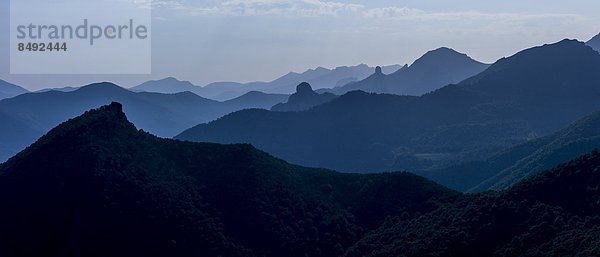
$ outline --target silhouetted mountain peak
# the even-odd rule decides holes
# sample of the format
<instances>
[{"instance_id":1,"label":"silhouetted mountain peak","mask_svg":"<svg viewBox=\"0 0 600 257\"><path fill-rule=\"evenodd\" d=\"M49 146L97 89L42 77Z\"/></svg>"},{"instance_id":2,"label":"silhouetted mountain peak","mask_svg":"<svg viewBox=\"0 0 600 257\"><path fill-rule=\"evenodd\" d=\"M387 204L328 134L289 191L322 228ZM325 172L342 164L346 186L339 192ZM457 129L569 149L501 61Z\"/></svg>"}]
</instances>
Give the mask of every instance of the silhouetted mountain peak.
<instances>
[{"instance_id":1,"label":"silhouetted mountain peak","mask_svg":"<svg viewBox=\"0 0 600 257\"><path fill-rule=\"evenodd\" d=\"M86 93L93 92L101 93L116 92L130 92L130 91L115 84L110 82L102 82L98 83L95 83L84 86L74 91L77 92L88 92Z\"/></svg>"},{"instance_id":2,"label":"silhouetted mountain peak","mask_svg":"<svg viewBox=\"0 0 600 257\"><path fill-rule=\"evenodd\" d=\"M79 89L90 88L98 88L102 87L109 88L121 88L121 87L113 83L109 82L97 82L99 83L94 83L84 86L83 86Z\"/></svg>"},{"instance_id":3,"label":"silhouetted mountain peak","mask_svg":"<svg viewBox=\"0 0 600 257\"><path fill-rule=\"evenodd\" d=\"M129 89L137 92L141 91L148 92L165 93L170 94L183 92L188 91L194 93L198 95L202 95L202 88L193 84L188 81L183 81L178 79L174 77L168 77L158 80L151 80Z\"/></svg>"},{"instance_id":4,"label":"silhouetted mountain peak","mask_svg":"<svg viewBox=\"0 0 600 257\"><path fill-rule=\"evenodd\" d=\"M117 102L113 102L107 105L86 112L80 116L69 120L60 125L47 134L50 135L57 131L66 132L77 131L81 129L88 130L95 130L95 128L103 127L106 128L108 127L113 128L119 127L124 128L135 128L133 124L129 122L123 110L122 104ZM97 130L100 131L109 132L109 130Z\"/></svg>"},{"instance_id":5,"label":"silhouetted mountain peak","mask_svg":"<svg viewBox=\"0 0 600 257\"><path fill-rule=\"evenodd\" d=\"M546 44L540 46L524 50L516 54L515 56L519 56L520 54L527 53L537 53L539 54L544 53L557 52L575 51L579 51L579 54L591 52L585 50L590 50L586 47L586 43L580 41L575 39L564 39L556 43Z\"/></svg>"},{"instance_id":6,"label":"silhouetted mountain peak","mask_svg":"<svg viewBox=\"0 0 600 257\"><path fill-rule=\"evenodd\" d=\"M474 60L468 56L446 47L442 47L428 52L422 56L409 66L400 67L394 72L390 74L385 72L383 67L377 68L375 72L364 80L347 84L340 88L336 88L333 92L339 95L355 90L360 90L368 92L418 96L433 91L449 84L454 84L479 73L489 67L489 65Z\"/></svg>"},{"instance_id":7,"label":"silhouetted mountain peak","mask_svg":"<svg viewBox=\"0 0 600 257\"><path fill-rule=\"evenodd\" d=\"M450 48L444 47L439 48L428 52L418 59L411 65L408 67L412 69L419 68L437 66L441 66L449 64L460 64L468 62L479 63L471 58L466 54L458 52Z\"/></svg>"},{"instance_id":8,"label":"silhouetted mountain peak","mask_svg":"<svg viewBox=\"0 0 600 257\"><path fill-rule=\"evenodd\" d=\"M382 68L379 66L377 66L374 73L371 75L366 79L364 80L369 80L374 82L376 83L383 79L384 79L389 75L384 74ZM399 70L395 72L399 72L402 70Z\"/></svg>"},{"instance_id":9,"label":"silhouetted mountain peak","mask_svg":"<svg viewBox=\"0 0 600 257\"><path fill-rule=\"evenodd\" d=\"M424 56L435 55L459 55L466 56L466 54L460 53L453 49L448 47L441 47L427 52Z\"/></svg>"},{"instance_id":10,"label":"silhouetted mountain peak","mask_svg":"<svg viewBox=\"0 0 600 257\"><path fill-rule=\"evenodd\" d=\"M111 104L87 111L82 115L64 122L50 131L29 147L12 158L7 162L17 162L43 148L47 149L56 147L58 145L67 149L71 149L75 147L80 151L95 152L107 149L98 145L105 143L127 141L130 136L137 132L136 128L127 118L123 110L122 104L113 101Z\"/></svg>"},{"instance_id":11,"label":"silhouetted mountain peak","mask_svg":"<svg viewBox=\"0 0 600 257\"><path fill-rule=\"evenodd\" d=\"M489 68L476 76L466 80L462 84L471 84L479 82L483 80L490 81L501 81L508 77L519 78L515 81L521 81L523 85L517 85L516 82L508 83L501 88L495 88L498 92L502 91L508 94L507 87L522 88L542 79L548 81L548 85L560 86L557 80L565 80L565 85L580 86L580 83L574 80L584 80L584 78L574 74L579 73L592 75L596 72L584 72L583 70L591 71L600 69L600 57L597 52L588 47L582 42L575 40L565 39L556 43L539 46L524 50L510 57L501 59L495 63ZM541 90L539 88L531 90ZM555 72L560 69L559 73Z\"/></svg>"},{"instance_id":12,"label":"silhouetted mountain peak","mask_svg":"<svg viewBox=\"0 0 600 257\"><path fill-rule=\"evenodd\" d=\"M296 90L296 94L303 95L311 94L315 94L315 93L310 84L306 82L303 82L297 86Z\"/></svg>"},{"instance_id":13,"label":"silhouetted mountain peak","mask_svg":"<svg viewBox=\"0 0 600 257\"><path fill-rule=\"evenodd\" d=\"M556 43L545 44L542 46L540 47L553 46L559 47L561 46L570 45L574 46L579 45L583 45L584 43L578 40L574 39L570 39L566 38L568 39L564 39Z\"/></svg>"},{"instance_id":14,"label":"silhouetted mountain peak","mask_svg":"<svg viewBox=\"0 0 600 257\"><path fill-rule=\"evenodd\" d=\"M435 49L427 52L427 53L422 56L422 58L429 58L439 56L467 56L466 54L460 53L456 51L453 49L446 47L442 47Z\"/></svg>"},{"instance_id":15,"label":"silhouetted mountain peak","mask_svg":"<svg viewBox=\"0 0 600 257\"><path fill-rule=\"evenodd\" d=\"M122 104L121 104L117 102L111 102L111 104L110 104L106 107L107 111L110 111L124 114L123 112L123 108Z\"/></svg>"},{"instance_id":16,"label":"silhouetted mountain peak","mask_svg":"<svg viewBox=\"0 0 600 257\"><path fill-rule=\"evenodd\" d=\"M406 173L367 175L342 174L324 170L299 167L274 158L248 144L224 145L193 143L159 138L134 130L123 114L121 104L113 103L65 122L32 146L6 163L0 165L0 203L4 210L0 214L0 256L43 256L49 253L93 253L103 256L342 256L344 251L370 230L378 227L389 217L403 215L404 219L440 208L441 204L457 199L460 195L420 177ZM371 204L377 198L381 204Z\"/></svg>"},{"instance_id":17,"label":"silhouetted mountain peak","mask_svg":"<svg viewBox=\"0 0 600 257\"><path fill-rule=\"evenodd\" d=\"M287 102L274 105L271 109L273 111L283 112L296 111L304 111L309 109L313 107L330 101L337 97L336 95L330 93L326 93L320 94L314 91L309 83L303 82L297 86L296 93L292 94L289 98Z\"/></svg>"},{"instance_id":18,"label":"silhouetted mountain peak","mask_svg":"<svg viewBox=\"0 0 600 257\"><path fill-rule=\"evenodd\" d=\"M153 81L155 82L159 82L170 83L166 85L173 85L175 83L182 83L191 84L191 82L187 81L183 81L171 76L170 77L166 77L162 79Z\"/></svg>"},{"instance_id":19,"label":"silhouetted mountain peak","mask_svg":"<svg viewBox=\"0 0 600 257\"><path fill-rule=\"evenodd\" d=\"M180 80L174 77L168 77L164 79L159 81L160 82L165 82L166 85L171 86L176 86L179 84L190 87L198 87L189 81Z\"/></svg>"},{"instance_id":20,"label":"silhouetted mountain peak","mask_svg":"<svg viewBox=\"0 0 600 257\"><path fill-rule=\"evenodd\" d=\"M377 66L375 70L375 74L380 75L384 74L383 73L382 68L379 66Z\"/></svg>"}]
</instances>

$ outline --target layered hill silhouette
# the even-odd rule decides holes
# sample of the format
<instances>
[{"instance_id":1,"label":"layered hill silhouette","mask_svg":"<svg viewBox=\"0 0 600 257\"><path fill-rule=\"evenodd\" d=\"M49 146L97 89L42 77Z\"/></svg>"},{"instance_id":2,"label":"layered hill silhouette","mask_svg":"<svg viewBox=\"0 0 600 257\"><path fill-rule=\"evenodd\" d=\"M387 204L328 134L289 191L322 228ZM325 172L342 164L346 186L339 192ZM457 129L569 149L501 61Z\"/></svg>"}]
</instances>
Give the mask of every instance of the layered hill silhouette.
<instances>
[{"instance_id":1,"label":"layered hill silhouette","mask_svg":"<svg viewBox=\"0 0 600 257\"><path fill-rule=\"evenodd\" d=\"M598 34L587 42L586 44L591 47L597 51L600 51L600 34Z\"/></svg>"},{"instance_id":2,"label":"layered hill silhouette","mask_svg":"<svg viewBox=\"0 0 600 257\"><path fill-rule=\"evenodd\" d=\"M320 94L314 91L309 83L304 82L297 86L296 93L292 94L289 98L287 102L277 104L270 109L273 111L287 112L292 111L304 111L316 106L326 103L336 98L337 96L333 94L329 93L322 93Z\"/></svg>"},{"instance_id":3,"label":"layered hill silhouette","mask_svg":"<svg viewBox=\"0 0 600 257\"><path fill-rule=\"evenodd\" d=\"M133 121L143 129L163 137L171 137L196 124L210 121L235 111L250 108L262 108L269 109L274 105L285 100L285 95L267 95L262 93L252 92L238 98L225 102L220 102L203 98L189 92L170 94L148 93L142 92L138 93L132 92L110 83L99 83L83 87L71 92L47 91L49 92L23 94L13 98L0 101L0 111L8 117L0 117L2 123L18 120L23 129L16 129L15 133L3 134L0 143L3 147L0 154L1 161L23 149L23 147L31 144L33 140L65 120L76 116L88 109L95 108L112 101L119 101L127 104L126 111ZM35 137L31 137L31 131L35 131Z\"/></svg>"},{"instance_id":4,"label":"layered hill silhouette","mask_svg":"<svg viewBox=\"0 0 600 257\"><path fill-rule=\"evenodd\" d=\"M153 80L145 82L137 86L130 88L131 91L138 92L150 92L171 94L178 93L186 92L191 92L196 94L201 95L202 91L201 87L195 85L188 81L181 81L173 77L169 77L159 80Z\"/></svg>"},{"instance_id":5,"label":"layered hill silhouette","mask_svg":"<svg viewBox=\"0 0 600 257\"><path fill-rule=\"evenodd\" d=\"M524 181L506 191L463 195L417 176L404 172L363 175L339 173L327 170L305 168L289 164L247 145L223 145L185 142L159 138L137 129L127 119L120 103L112 103L65 122L53 129L35 143L0 166L0 232L0 256L8 256L338 256L595 256L600 254L600 193L600 152L595 152Z\"/></svg>"},{"instance_id":6,"label":"layered hill silhouette","mask_svg":"<svg viewBox=\"0 0 600 257\"><path fill-rule=\"evenodd\" d=\"M600 151L590 154L527 180L503 192L471 195L453 204L412 220L391 220L376 230L370 233L348 251L347 257L362 256L491 256L600 256L600 191Z\"/></svg>"},{"instance_id":7,"label":"layered hill silhouette","mask_svg":"<svg viewBox=\"0 0 600 257\"><path fill-rule=\"evenodd\" d=\"M2 80L0 80L0 100L7 98L10 98L18 95L23 94L28 92L29 91L21 87L7 82Z\"/></svg>"},{"instance_id":8,"label":"layered hill silhouette","mask_svg":"<svg viewBox=\"0 0 600 257\"><path fill-rule=\"evenodd\" d=\"M489 190L499 190L506 189L518 181L531 176L596 149L600 149L600 113L596 113L586 117L563 129L551 135L531 140L523 144L506 149L483 161L463 163L439 170L433 170L416 173L449 187L461 191L479 192Z\"/></svg>"},{"instance_id":9,"label":"layered hill silhouette","mask_svg":"<svg viewBox=\"0 0 600 257\"><path fill-rule=\"evenodd\" d=\"M51 91L40 93L32 93L21 95L17 97L0 101L0 109L26 121L34 128L41 131L47 131L65 120L76 116L86 110L100 106L108 101L120 101L127 103L129 107L127 111L135 122L145 129L162 136L169 136L175 133L181 128L185 128L194 119L204 119L209 120L220 115L209 113L217 108L218 102L200 97L191 93L168 94L146 93L134 93L111 83L98 83L82 87L77 90L70 92ZM205 109L205 112L186 110L191 107L197 110Z\"/></svg>"},{"instance_id":10,"label":"layered hill silhouette","mask_svg":"<svg viewBox=\"0 0 600 257\"><path fill-rule=\"evenodd\" d=\"M64 87L48 88L46 88L40 90L34 91L32 92L39 93L40 93L52 91L67 92L71 92L79 89L82 87L76 86L68 86Z\"/></svg>"},{"instance_id":11,"label":"layered hill silhouette","mask_svg":"<svg viewBox=\"0 0 600 257\"><path fill-rule=\"evenodd\" d=\"M361 90L366 92L395 94L402 95L413 95L418 96L438 89L449 84L457 83L463 80L479 73L486 69L489 65L474 60L465 54L459 53L452 49L446 48L440 48L429 52L418 59L412 64L401 69L389 75L384 74L381 69L376 69L375 73L362 81L350 83L342 87L333 89L332 92L338 94L343 94L355 90Z\"/></svg>"},{"instance_id":12,"label":"layered hill silhouette","mask_svg":"<svg viewBox=\"0 0 600 257\"><path fill-rule=\"evenodd\" d=\"M458 193L408 173L397 173L366 175L336 173L332 171L298 167L274 158L248 145L224 145L191 143L159 138L138 130L127 120L120 103L112 103L65 122L53 129L35 143L0 166L0 204L4 208L0 215L0 255L5 257L20 256L299 256L339 256L369 230L377 228L389 216L401 216L404 220L438 209L441 205L461 197Z\"/></svg>"},{"instance_id":13,"label":"layered hill silhouette","mask_svg":"<svg viewBox=\"0 0 600 257\"><path fill-rule=\"evenodd\" d=\"M0 162L3 162L36 140L39 136L43 134L43 131L37 130L31 127L28 123L2 111L0 111L0 119L1 123L0 130Z\"/></svg>"},{"instance_id":14,"label":"layered hill silhouette","mask_svg":"<svg viewBox=\"0 0 600 257\"><path fill-rule=\"evenodd\" d=\"M436 90L446 85L459 82L486 69L489 65L478 62L465 55L448 48L440 48L429 52L424 55L409 66L393 65L375 68L363 64L355 66L344 66L331 69L320 67L300 73L291 72L271 82L253 82L249 83L221 82L212 83L202 87L194 85L188 81L180 81L171 77L159 80L145 82L130 89L136 91L166 93L176 93L188 91L207 98L221 101L231 99L252 91L257 91L274 94L289 94L294 93L295 87L302 82L307 82L318 91L334 93L339 95L355 90L361 90L366 92L385 93L405 95L419 95Z\"/></svg>"},{"instance_id":15,"label":"layered hill silhouette","mask_svg":"<svg viewBox=\"0 0 600 257\"><path fill-rule=\"evenodd\" d=\"M172 77L154 81L149 81L132 88L133 91L140 91L164 93L176 93L188 91L206 98L222 101L229 100L240 96L252 91L258 91L270 94L293 94L297 85L303 82L308 82L316 89L337 87L352 82L361 80L367 77L373 73L376 69L363 64L355 66L343 66L331 69L320 67L308 70L302 73L291 72L275 80L268 82L254 82L248 83L226 82L215 82L202 87L194 85L187 81L180 81ZM387 73L392 73L400 69L403 66L397 65L383 66L383 71Z\"/></svg>"},{"instance_id":16,"label":"layered hill silhouette","mask_svg":"<svg viewBox=\"0 0 600 257\"><path fill-rule=\"evenodd\" d=\"M481 191L491 189L498 190L507 188L511 185L522 179L536 174L541 171L545 170L572 159L595 149L600 149L600 113L596 113L581 120L569 127L550 136L538 139L521 146L508 150L507 153L522 153L531 150L530 154L514 162L515 164L500 171L493 177L485 181L472 190ZM507 152L502 154L506 156Z\"/></svg>"},{"instance_id":17,"label":"layered hill silhouette","mask_svg":"<svg viewBox=\"0 0 600 257\"><path fill-rule=\"evenodd\" d=\"M281 94L269 94L257 91L251 91L241 96L230 100L222 102L232 110L238 110L255 108L262 109L269 109L273 106L286 101L289 97L289 95Z\"/></svg>"},{"instance_id":18,"label":"layered hill silhouette","mask_svg":"<svg viewBox=\"0 0 600 257\"><path fill-rule=\"evenodd\" d=\"M250 143L263 150L293 163L314 167L325 167L342 171L429 170L444 168L460 162L468 161L485 160L499 151L535 138L552 134L600 108L600 54L579 41L564 40L557 43L528 49L498 61L482 73L455 85L450 85L420 97L351 92L325 104L300 113L282 113L259 110L248 110L234 113L207 124L201 124L179 135L178 139L206 142L229 143Z\"/></svg>"},{"instance_id":19,"label":"layered hill silhouette","mask_svg":"<svg viewBox=\"0 0 600 257\"><path fill-rule=\"evenodd\" d=\"M285 101L288 95L282 94L271 94L259 92L255 90L252 90L253 86L249 86L232 94L228 93L232 90L231 85L227 85L227 83L219 84L218 87L214 85L207 87L203 87L197 86L188 81L181 81L171 77L160 80L155 80L146 82L131 88L132 91L137 92L152 92L170 94L186 92L191 92L197 95L208 98L218 100L241 103L247 101L253 101L256 99L260 98L262 103L266 104L260 107L267 108L268 104L273 105Z\"/></svg>"}]
</instances>

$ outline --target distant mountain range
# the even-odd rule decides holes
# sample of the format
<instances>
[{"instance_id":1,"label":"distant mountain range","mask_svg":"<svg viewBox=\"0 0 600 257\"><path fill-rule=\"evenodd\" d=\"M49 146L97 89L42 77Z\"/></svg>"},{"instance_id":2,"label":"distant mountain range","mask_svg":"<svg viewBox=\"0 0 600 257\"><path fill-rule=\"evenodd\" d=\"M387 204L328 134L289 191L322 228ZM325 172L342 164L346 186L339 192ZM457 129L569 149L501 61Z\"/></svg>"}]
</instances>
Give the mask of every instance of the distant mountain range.
<instances>
[{"instance_id":1,"label":"distant mountain range","mask_svg":"<svg viewBox=\"0 0 600 257\"><path fill-rule=\"evenodd\" d=\"M381 69L377 69L375 73L362 81L354 82L334 89L329 91L339 95L354 90L361 90L366 92L395 94L402 95L413 95L418 96L438 89L449 84L457 83L472 76L476 75L486 69L489 65L473 60L465 54L459 53L452 49L446 48L440 48L429 52L418 59L410 66L406 66L392 74L387 75L383 73Z\"/></svg>"},{"instance_id":2,"label":"distant mountain range","mask_svg":"<svg viewBox=\"0 0 600 257\"><path fill-rule=\"evenodd\" d=\"M551 256L596 256L600 254L600 152L594 152L520 183L507 191L463 195L417 176L403 172L365 175L340 173L291 165L247 145L223 145L184 142L158 138L135 128L127 119L120 103L113 103L65 122L53 129L35 143L0 166L0 256L86 256L90 253L96 256L264 256L268 257L337 256Z\"/></svg>"},{"instance_id":3,"label":"distant mountain range","mask_svg":"<svg viewBox=\"0 0 600 257\"><path fill-rule=\"evenodd\" d=\"M0 80L0 99L10 98L18 95L23 94L28 92L29 91L21 87L7 82L2 80Z\"/></svg>"},{"instance_id":4,"label":"distant mountain range","mask_svg":"<svg viewBox=\"0 0 600 257\"><path fill-rule=\"evenodd\" d=\"M262 110L249 110L233 113L213 122L199 125L177 136L178 139L204 142L229 143L249 143L276 156L291 162L312 167L324 167L344 171L367 172L393 170L432 170L444 168L459 162L482 161L505 149L538 137L549 135L600 109L600 54L579 41L564 40L557 43L528 49L498 61L483 72L456 85L450 85L420 97L370 94L362 92L351 92L332 101L304 112L294 113L279 113Z\"/></svg>"},{"instance_id":5,"label":"distant mountain range","mask_svg":"<svg viewBox=\"0 0 600 257\"><path fill-rule=\"evenodd\" d=\"M270 82L256 82L248 83L222 82L212 83L203 87L197 86L187 81L180 81L174 78L167 78L155 81L149 81L130 89L136 91L167 93L173 93L189 91L206 98L217 100L225 100L237 97L245 93L252 91L280 94L290 94L294 92L296 86L303 82L308 82L317 92L328 92L340 95L353 90L362 90L368 92L386 93L408 95L420 95L434 90L446 85L457 82L481 72L490 65L478 62L465 55L448 48L442 48L429 52L409 66L394 65L375 68L363 64L356 66L346 66L329 69L320 67L301 73L292 72Z\"/></svg>"},{"instance_id":6,"label":"distant mountain range","mask_svg":"<svg viewBox=\"0 0 600 257\"><path fill-rule=\"evenodd\" d=\"M304 82L297 86L296 93L291 95L286 103L280 103L272 107L271 110L274 111L286 112L293 111L297 112L300 111L304 111L316 106L323 104L332 100L338 96L330 93L325 93L319 94L314 91L309 83Z\"/></svg>"},{"instance_id":7,"label":"distant mountain range","mask_svg":"<svg viewBox=\"0 0 600 257\"><path fill-rule=\"evenodd\" d=\"M175 79L177 78L169 77L159 80L154 80L145 82L137 86L130 88L131 91L138 92L150 92L171 94L176 93L186 92L191 92L200 95L201 87L195 85L188 81L182 81Z\"/></svg>"},{"instance_id":8,"label":"distant mountain range","mask_svg":"<svg viewBox=\"0 0 600 257\"><path fill-rule=\"evenodd\" d=\"M188 91L207 98L222 101L235 98L252 91L257 91L275 94L290 94L294 92L297 85L303 82L308 82L316 89L338 87L350 82L362 80L372 74L376 69L363 64L355 66L344 66L333 69L328 69L320 67L300 73L291 72L271 82L256 82L248 83L226 82L220 82L212 83L203 87L197 86L187 81L180 81L174 78L168 78L156 81L150 81L134 87L130 89L136 91L140 91L164 93L175 93ZM398 65L390 65L382 68L383 72L390 73L395 72L403 66Z\"/></svg>"},{"instance_id":9,"label":"distant mountain range","mask_svg":"<svg viewBox=\"0 0 600 257\"><path fill-rule=\"evenodd\" d=\"M67 92L71 92L77 90L82 87L72 86L68 86L64 87L52 88L47 88L36 91L32 91L36 93L41 93L51 91Z\"/></svg>"},{"instance_id":10,"label":"distant mountain range","mask_svg":"<svg viewBox=\"0 0 600 257\"><path fill-rule=\"evenodd\" d=\"M244 109L255 108L270 109L273 105L285 101L287 95L275 95L256 92L251 92L238 98L223 102L206 99L189 92L173 94L145 93L145 92L135 93L110 83L99 83L82 87L76 90L68 92L50 91L39 93L28 93L0 101L0 111L4 116L0 115L0 124L16 124L10 127L2 126L1 130L16 128L13 133L0 131L0 162L32 143L34 139L66 119L72 118L86 110L97 107L112 101L120 101L127 104L126 112L142 129L164 137L171 137L192 126L213 120L232 112Z\"/></svg>"},{"instance_id":11,"label":"distant mountain range","mask_svg":"<svg viewBox=\"0 0 600 257\"><path fill-rule=\"evenodd\" d=\"M257 109L269 109L273 106L285 102L289 97L289 95L281 94L269 94L257 91L251 91L236 98L228 100L222 102L222 105L227 107L230 110Z\"/></svg>"},{"instance_id":12,"label":"distant mountain range","mask_svg":"<svg viewBox=\"0 0 600 257\"><path fill-rule=\"evenodd\" d=\"M598 34L586 43L587 45L591 47L597 51L600 51L600 34Z\"/></svg>"}]
</instances>

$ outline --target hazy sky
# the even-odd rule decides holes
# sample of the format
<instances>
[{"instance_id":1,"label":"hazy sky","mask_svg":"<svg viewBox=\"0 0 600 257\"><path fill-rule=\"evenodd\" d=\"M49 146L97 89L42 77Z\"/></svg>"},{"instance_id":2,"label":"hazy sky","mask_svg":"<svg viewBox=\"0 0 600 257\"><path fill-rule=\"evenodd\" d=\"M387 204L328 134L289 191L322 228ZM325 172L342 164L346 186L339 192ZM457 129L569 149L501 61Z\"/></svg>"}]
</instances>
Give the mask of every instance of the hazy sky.
<instances>
[{"instance_id":1,"label":"hazy sky","mask_svg":"<svg viewBox=\"0 0 600 257\"><path fill-rule=\"evenodd\" d=\"M271 80L290 71L301 71L319 66L328 67L365 63L370 65L409 64L425 52L443 46L451 47L480 61L491 62L525 48L566 38L587 40L600 32L600 0L514 0L492 1L470 0L412 0L402 1L380 0L359 1L335 0L330 1L308 0L236 0L222 1L200 0L165 0L153 1L152 48L152 76L108 75L104 76L68 75L9 75L8 39L9 23L9 0L0 0L1 33L0 42L1 51L0 78L33 89L49 87L76 86L95 81L112 81L129 86L145 80L172 76L201 85L216 81L240 81ZM123 0L143 2L148 0Z\"/></svg>"}]
</instances>

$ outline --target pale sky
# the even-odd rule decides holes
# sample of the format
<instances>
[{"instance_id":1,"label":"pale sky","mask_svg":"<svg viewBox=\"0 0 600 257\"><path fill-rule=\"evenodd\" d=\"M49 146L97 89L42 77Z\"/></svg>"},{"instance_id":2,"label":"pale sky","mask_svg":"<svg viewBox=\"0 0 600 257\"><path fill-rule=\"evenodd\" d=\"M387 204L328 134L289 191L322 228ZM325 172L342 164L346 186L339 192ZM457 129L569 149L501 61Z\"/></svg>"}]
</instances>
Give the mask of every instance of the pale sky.
<instances>
[{"instance_id":1,"label":"pale sky","mask_svg":"<svg viewBox=\"0 0 600 257\"><path fill-rule=\"evenodd\" d=\"M310 0L230 0L226 1L204 0L159 0L153 2L152 45L152 75L135 76L123 75L9 75L9 0L0 0L0 35L0 61L0 78L34 90L48 87L77 86L98 81L112 81L128 87L146 80L172 76L201 85L217 81L233 81L242 82L271 80L292 71L299 72L320 66L327 68L365 63L370 65L409 64L428 50L444 46L463 52L478 60L490 63L523 49L568 38L585 41L600 32L600 0L514 0L492 1L470 0L412 0L402 1L380 0L359 1L337 0L328 1ZM148 0L125 0L141 2Z\"/></svg>"}]
</instances>

